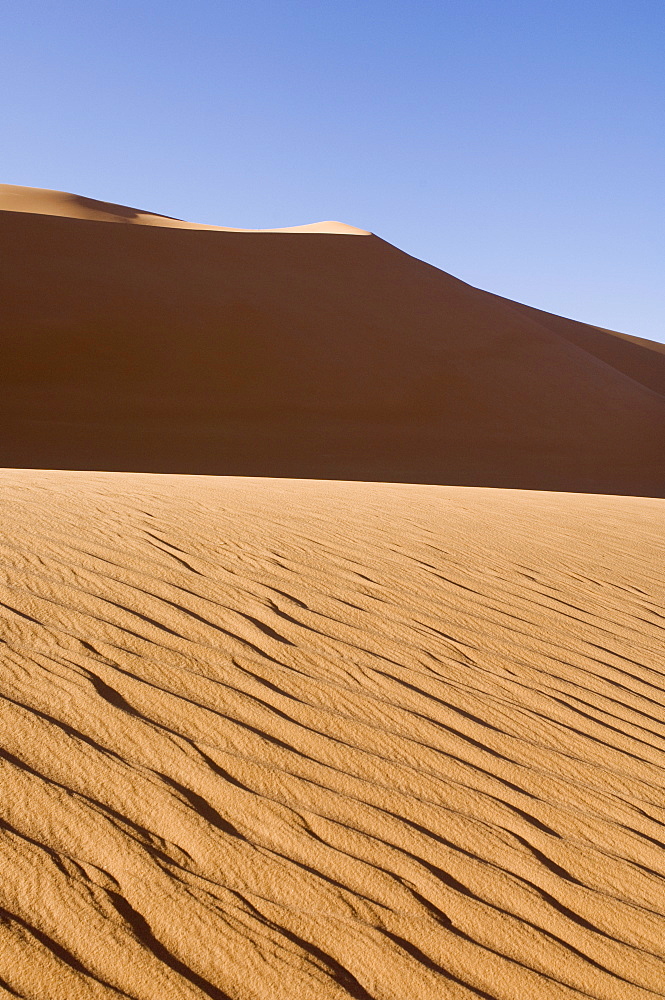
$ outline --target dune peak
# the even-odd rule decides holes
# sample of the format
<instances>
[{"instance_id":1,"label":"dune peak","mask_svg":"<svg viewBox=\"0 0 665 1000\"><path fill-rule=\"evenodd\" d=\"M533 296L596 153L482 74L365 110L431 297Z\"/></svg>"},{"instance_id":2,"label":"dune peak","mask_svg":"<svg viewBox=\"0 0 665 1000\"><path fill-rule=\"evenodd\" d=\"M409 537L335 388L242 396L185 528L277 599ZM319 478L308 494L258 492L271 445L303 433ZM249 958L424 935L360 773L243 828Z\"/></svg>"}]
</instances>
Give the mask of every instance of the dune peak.
<instances>
[{"instance_id":1,"label":"dune peak","mask_svg":"<svg viewBox=\"0 0 665 1000\"><path fill-rule=\"evenodd\" d=\"M251 233L314 233L344 235L372 235L367 231L336 221L325 221L290 227L267 229L246 229L187 222L176 218L56 190L0 184L0 210L32 214L57 216L92 221L101 221L166 228Z\"/></svg>"}]
</instances>

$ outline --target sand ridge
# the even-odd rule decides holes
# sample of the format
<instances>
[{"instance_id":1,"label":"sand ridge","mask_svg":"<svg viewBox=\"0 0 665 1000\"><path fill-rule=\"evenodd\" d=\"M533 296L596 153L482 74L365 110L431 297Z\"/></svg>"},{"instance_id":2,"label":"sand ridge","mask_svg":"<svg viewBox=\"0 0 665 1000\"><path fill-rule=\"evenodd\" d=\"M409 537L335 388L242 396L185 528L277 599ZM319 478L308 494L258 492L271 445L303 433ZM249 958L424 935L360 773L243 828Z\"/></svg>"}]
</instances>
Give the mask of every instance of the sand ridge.
<instances>
[{"instance_id":1,"label":"sand ridge","mask_svg":"<svg viewBox=\"0 0 665 1000\"><path fill-rule=\"evenodd\" d=\"M645 1000L665 995L665 846L664 501L651 499L432 486L4 470L0 477L3 825L0 834L0 990L32 1000L125 997L148 1000L179 998L425 1000L432 998Z\"/></svg>"},{"instance_id":2,"label":"sand ridge","mask_svg":"<svg viewBox=\"0 0 665 1000\"><path fill-rule=\"evenodd\" d=\"M76 219L189 230L255 233L314 233L344 235L372 235L367 231L336 221L327 221L291 227L252 230L193 223L166 216L65 192L55 190L0 184L0 211L56 216Z\"/></svg>"}]
</instances>

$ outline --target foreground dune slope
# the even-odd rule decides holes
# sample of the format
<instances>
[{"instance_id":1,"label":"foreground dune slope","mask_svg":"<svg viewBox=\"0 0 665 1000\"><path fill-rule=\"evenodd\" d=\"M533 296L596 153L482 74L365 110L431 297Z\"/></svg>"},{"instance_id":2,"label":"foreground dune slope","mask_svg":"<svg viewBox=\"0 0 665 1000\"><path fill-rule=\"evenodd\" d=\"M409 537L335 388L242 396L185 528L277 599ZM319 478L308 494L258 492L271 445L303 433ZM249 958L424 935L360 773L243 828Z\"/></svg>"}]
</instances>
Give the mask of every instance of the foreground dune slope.
<instances>
[{"instance_id":1,"label":"foreground dune slope","mask_svg":"<svg viewBox=\"0 0 665 1000\"><path fill-rule=\"evenodd\" d=\"M91 209L86 199L49 198L24 211L9 210L27 201L0 197L1 300L3 304L2 365L0 372L0 466L433 483L665 496L665 355L654 345L556 317L480 291L404 253L375 236L326 232L207 232L145 224L114 224L113 206ZM87 216L76 218L48 214L58 208Z\"/></svg>"},{"instance_id":2,"label":"foreground dune slope","mask_svg":"<svg viewBox=\"0 0 665 1000\"><path fill-rule=\"evenodd\" d=\"M663 547L665 504L660 500L444 487L171 476L5 471L0 476L2 771L0 994L40 1000L230 998L234 1000L459 998L644 1000L665 995L665 720Z\"/></svg>"}]
</instances>

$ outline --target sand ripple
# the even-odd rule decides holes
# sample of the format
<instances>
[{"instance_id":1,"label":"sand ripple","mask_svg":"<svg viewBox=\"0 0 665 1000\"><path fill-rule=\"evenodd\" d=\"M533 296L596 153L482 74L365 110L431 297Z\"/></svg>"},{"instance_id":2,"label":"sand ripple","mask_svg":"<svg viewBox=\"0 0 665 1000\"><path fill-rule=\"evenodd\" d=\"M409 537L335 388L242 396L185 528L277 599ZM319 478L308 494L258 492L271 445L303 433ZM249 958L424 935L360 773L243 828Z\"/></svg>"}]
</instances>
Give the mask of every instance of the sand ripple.
<instances>
[{"instance_id":1,"label":"sand ripple","mask_svg":"<svg viewBox=\"0 0 665 1000\"><path fill-rule=\"evenodd\" d=\"M87 998L293 998L450 998L644 1000L665 995L665 603L662 577L665 500L459 488L140 475L5 471L0 480L1 789L0 995L52 1000Z\"/></svg>"}]
</instances>

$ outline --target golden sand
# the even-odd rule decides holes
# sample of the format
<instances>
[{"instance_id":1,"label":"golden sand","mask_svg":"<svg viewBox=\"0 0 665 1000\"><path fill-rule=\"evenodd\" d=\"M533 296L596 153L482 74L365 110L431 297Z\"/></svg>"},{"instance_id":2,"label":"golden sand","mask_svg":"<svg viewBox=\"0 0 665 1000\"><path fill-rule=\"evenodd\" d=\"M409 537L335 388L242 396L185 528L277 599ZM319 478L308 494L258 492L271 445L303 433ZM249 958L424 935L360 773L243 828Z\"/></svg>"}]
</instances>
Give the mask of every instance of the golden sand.
<instances>
[{"instance_id":1,"label":"golden sand","mask_svg":"<svg viewBox=\"0 0 665 1000\"><path fill-rule=\"evenodd\" d=\"M0 995L41 1000L228 998L235 1000L437 1000L450 997L501 1000L644 1000L665 995L665 589L663 578L665 500L430 486L91 473L4 471L0 477L2 768Z\"/></svg>"},{"instance_id":2,"label":"golden sand","mask_svg":"<svg viewBox=\"0 0 665 1000\"><path fill-rule=\"evenodd\" d=\"M290 227L252 230L193 223L162 215L65 192L55 190L0 184L0 211L6 211L51 216L177 229L202 230L222 232L267 233L321 233L351 235L372 235L367 231L336 221L327 221Z\"/></svg>"}]
</instances>

